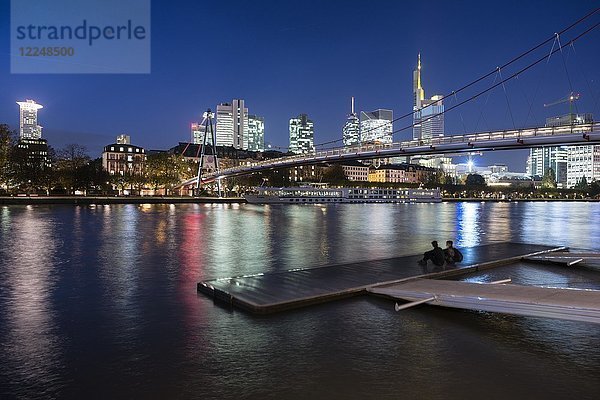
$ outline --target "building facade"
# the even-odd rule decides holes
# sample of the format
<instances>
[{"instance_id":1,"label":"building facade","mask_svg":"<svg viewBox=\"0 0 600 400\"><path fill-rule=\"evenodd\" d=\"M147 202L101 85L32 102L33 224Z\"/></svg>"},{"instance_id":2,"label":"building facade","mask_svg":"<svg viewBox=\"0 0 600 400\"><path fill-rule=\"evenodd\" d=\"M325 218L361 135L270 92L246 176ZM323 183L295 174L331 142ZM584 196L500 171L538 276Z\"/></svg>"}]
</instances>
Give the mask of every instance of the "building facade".
<instances>
[{"instance_id":1,"label":"building facade","mask_svg":"<svg viewBox=\"0 0 600 400\"><path fill-rule=\"evenodd\" d=\"M585 179L588 184L595 180L600 180L600 145L588 145L584 146L568 146L567 163L567 181L566 183L568 188L574 188L585 176Z\"/></svg>"},{"instance_id":2,"label":"building facade","mask_svg":"<svg viewBox=\"0 0 600 400\"><path fill-rule=\"evenodd\" d=\"M527 160L526 173L532 177L543 177L550 168L553 171L557 184L563 185L567 184L568 154L568 146L556 146L552 147L531 148L530 153Z\"/></svg>"},{"instance_id":3,"label":"building facade","mask_svg":"<svg viewBox=\"0 0 600 400\"><path fill-rule=\"evenodd\" d=\"M344 146L350 146L357 145L361 143L360 132L360 124L358 116L355 112L354 105L354 96L351 99L351 112L348 116L346 121L343 127L342 132L343 142Z\"/></svg>"},{"instance_id":4,"label":"building facade","mask_svg":"<svg viewBox=\"0 0 600 400\"><path fill-rule=\"evenodd\" d=\"M40 172L45 169L51 167L52 163L48 153L48 145L46 140L41 138L35 139L29 139L25 138L18 141L16 146L18 157L24 158L25 164L32 168L32 170Z\"/></svg>"},{"instance_id":5,"label":"building facade","mask_svg":"<svg viewBox=\"0 0 600 400\"><path fill-rule=\"evenodd\" d=\"M230 103L224 103L217 105L216 116L217 121L216 126L216 145L221 146L232 146L237 149L248 149L248 110L245 106L244 100L239 99L235 99Z\"/></svg>"},{"instance_id":6,"label":"building facade","mask_svg":"<svg viewBox=\"0 0 600 400\"><path fill-rule=\"evenodd\" d=\"M378 109L369 113L362 110L360 120L360 135L362 143L393 143L393 111L385 109Z\"/></svg>"},{"instance_id":7,"label":"building facade","mask_svg":"<svg viewBox=\"0 0 600 400\"><path fill-rule=\"evenodd\" d=\"M436 137L444 136L444 106L442 100L442 96L436 95L429 100L423 101L423 107L420 112L421 122L421 140L427 140Z\"/></svg>"},{"instance_id":8,"label":"building facade","mask_svg":"<svg viewBox=\"0 0 600 400\"><path fill-rule=\"evenodd\" d=\"M289 151L296 154L310 154L315 152L314 143L314 123L310 120L306 114L300 114L298 117L290 119L289 124L289 135L290 133Z\"/></svg>"},{"instance_id":9,"label":"building facade","mask_svg":"<svg viewBox=\"0 0 600 400\"><path fill-rule=\"evenodd\" d=\"M248 145L247 150L252 151L259 151L261 152L265 150L265 146L264 135L265 131L264 118L256 115L249 115L248 120Z\"/></svg>"},{"instance_id":10,"label":"building facade","mask_svg":"<svg viewBox=\"0 0 600 400\"><path fill-rule=\"evenodd\" d=\"M288 169L288 178L290 182L313 182L317 181L317 173L316 171L318 167L314 165L306 165L302 166L298 166L292 167Z\"/></svg>"},{"instance_id":11,"label":"building facade","mask_svg":"<svg viewBox=\"0 0 600 400\"><path fill-rule=\"evenodd\" d=\"M363 164L357 161L355 162L346 162L342 164L342 168L344 172L345 177L350 181L364 181L364 182L368 181L369 173L369 166Z\"/></svg>"},{"instance_id":12,"label":"building facade","mask_svg":"<svg viewBox=\"0 0 600 400\"><path fill-rule=\"evenodd\" d=\"M19 118L20 124L19 139L41 139L42 133L42 126L38 125L37 114L39 109L43 108L42 104L38 104L33 100L28 99L17 103L20 109L20 114Z\"/></svg>"},{"instance_id":13,"label":"building facade","mask_svg":"<svg viewBox=\"0 0 600 400\"><path fill-rule=\"evenodd\" d=\"M431 174L435 172L434 169L412 164L388 164L386 165L382 165L377 168L373 167L370 168L368 174L368 182L391 183L418 183L425 182Z\"/></svg>"},{"instance_id":14,"label":"building facade","mask_svg":"<svg viewBox=\"0 0 600 400\"><path fill-rule=\"evenodd\" d=\"M440 170L445 174L455 178L457 174L456 164L453 164L452 159L453 158L441 156L420 156L412 159L412 163L426 167L435 169Z\"/></svg>"},{"instance_id":15,"label":"building facade","mask_svg":"<svg viewBox=\"0 0 600 400\"><path fill-rule=\"evenodd\" d=\"M140 175L145 171L146 155L145 149L141 147L132 145L128 135L119 135L115 143L105 146L102 155L102 163L103 169L107 171L110 175Z\"/></svg>"},{"instance_id":16,"label":"building facade","mask_svg":"<svg viewBox=\"0 0 600 400\"><path fill-rule=\"evenodd\" d=\"M584 124L593 123L593 115L589 113L580 114L570 113L564 115L548 118L546 120L546 127L552 127Z\"/></svg>"}]
</instances>

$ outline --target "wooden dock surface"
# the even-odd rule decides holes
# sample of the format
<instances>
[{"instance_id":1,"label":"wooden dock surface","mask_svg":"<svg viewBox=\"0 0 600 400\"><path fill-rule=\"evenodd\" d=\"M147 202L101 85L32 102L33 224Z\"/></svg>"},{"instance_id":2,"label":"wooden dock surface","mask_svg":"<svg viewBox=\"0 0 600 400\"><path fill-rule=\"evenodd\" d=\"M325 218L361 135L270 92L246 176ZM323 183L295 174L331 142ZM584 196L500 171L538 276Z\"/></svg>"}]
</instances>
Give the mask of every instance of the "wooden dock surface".
<instances>
[{"instance_id":1,"label":"wooden dock surface","mask_svg":"<svg viewBox=\"0 0 600 400\"><path fill-rule=\"evenodd\" d=\"M215 298L256 313L269 313L349 296L365 292L368 287L420 277L434 278L455 275L519 261L522 257L562 250L566 248L529 244L507 243L499 243L460 249L464 256L463 263L444 269L432 266L431 262L425 268L417 264L422 255L416 255L333 265L246 276L215 279L198 282L198 290Z\"/></svg>"},{"instance_id":2,"label":"wooden dock surface","mask_svg":"<svg viewBox=\"0 0 600 400\"><path fill-rule=\"evenodd\" d=\"M427 304L447 307L541 317L600 323L600 291L529 286L509 284L490 284L443 280L423 279L416 279L395 284L371 288L367 289L371 293L397 299L416 301L432 298Z\"/></svg>"}]
</instances>

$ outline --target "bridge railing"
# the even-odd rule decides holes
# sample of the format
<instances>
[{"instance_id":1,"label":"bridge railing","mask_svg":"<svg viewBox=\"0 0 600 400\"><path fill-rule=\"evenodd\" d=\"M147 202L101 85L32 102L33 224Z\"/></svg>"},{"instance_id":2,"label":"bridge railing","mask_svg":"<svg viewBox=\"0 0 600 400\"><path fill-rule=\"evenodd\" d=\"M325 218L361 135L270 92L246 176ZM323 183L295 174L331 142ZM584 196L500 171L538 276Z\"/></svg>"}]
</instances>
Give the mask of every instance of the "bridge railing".
<instances>
[{"instance_id":1,"label":"bridge railing","mask_svg":"<svg viewBox=\"0 0 600 400\"><path fill-rule=\"evenodd\" d=\"M292 165L296 162L323 159L339 157L345 155L355 155L360 153L379 152L386 150L400 150L422 147L434 148L441 145L462 144L510 139L519 140L525 138L550 136L574 134L581 134L600 130L600 123L585 124L549 127L541 127L485 132L469 134L437 137L425 140L413 140L390 143L373 143L322 150L311 154L299 154L276 159L261 160L250 165L233 167L221 170L219 176L226 175L267 165L275 167L284 164ZM217 177L217 173L211 173L209 177Z\"/></svg>"}]
</instances>

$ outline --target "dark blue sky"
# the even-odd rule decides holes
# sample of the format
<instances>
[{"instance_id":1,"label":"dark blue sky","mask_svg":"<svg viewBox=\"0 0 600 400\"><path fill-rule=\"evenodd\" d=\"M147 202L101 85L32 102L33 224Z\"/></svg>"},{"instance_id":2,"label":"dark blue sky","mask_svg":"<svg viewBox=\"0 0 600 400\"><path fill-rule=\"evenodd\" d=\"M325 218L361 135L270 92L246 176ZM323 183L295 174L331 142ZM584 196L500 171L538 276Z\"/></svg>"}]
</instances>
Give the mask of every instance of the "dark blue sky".
<instances>
[{"instance_id":1,"label":"dark blue sky","mask_svg":"<svg viewBox=\"0 0 600 400\"><path fill-rule=\"evenodd\" d=\"M390 107L396 116L410 112L412 105L412 75L418 51L422 54L425 96L446 93L485 73L565 27L597 6L594 1L434 1L420 2L382 1L152 1L152 73L147 75L22 75L10 74L9 55L9 0L0 0L0 122L18 127L18 107L14 101L31 98L44 105L38 116L46 137L55 148L71 142L82 143L94 157L120 133L130 133L133 143L152 149L168 148L190 138L189 123L198 120L205 109L235 98L245 99L251 113L265 116L267 142L287 147L289 118L305 112L315 123L315 143L341 138L341 129L350 106L350 96L355 96L358 111ZM463 120L467 130L505 128L543 123L545 117L568 112L566 104L543 109L543 104L566 96L571 86L582 95L577 110L598 114L600 49L600 28L564 51L568 75L559 54L506 85L507 95L500 88L472 105L446 116L446 134L463 133ZM487 153L477 164L506 163L515 171L524 171L526 151ZM410 129L395 135L395 140L409 138ZM410 119L396 122L395 129L409 125ZM536 54L539 58L550 51L550 45ZM516 70L502 71L504 78ZM466 98L466 93L458 96L458 102ZM591 22L599 22L600 15L596 15ZM483 84L492 84L493 76Z\"/></svg>"}]
</instances>

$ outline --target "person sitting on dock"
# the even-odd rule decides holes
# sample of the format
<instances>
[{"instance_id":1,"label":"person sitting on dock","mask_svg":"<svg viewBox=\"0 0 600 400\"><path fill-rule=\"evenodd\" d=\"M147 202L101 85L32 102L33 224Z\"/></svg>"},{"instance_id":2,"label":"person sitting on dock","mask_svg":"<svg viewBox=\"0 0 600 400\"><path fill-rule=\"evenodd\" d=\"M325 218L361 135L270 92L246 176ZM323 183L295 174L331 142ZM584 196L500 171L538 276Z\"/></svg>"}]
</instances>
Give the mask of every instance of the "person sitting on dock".
<instances>
[{"instance_id":1,"label":"person sitting on dock","mask_svg":"<svg viewBox=\"0 0 600 400\"><path fill-rule=\"evenodd\" d=\"M428 260L432 260L433 264L440 267L443 266L445 261L444 252L439 246L437 241L432 241L433 250L428 251L424 253L423 259L419 261L419 264L423 266L426 265Z\"/></svg>"},{"instance_id":2,"label":"person sitting on dock","mask_svg":"<svg viewBox=\"0 0 600 400\"><path fill-rule=\"evenodd\" d=\"M461 252L457 249L453 247L453 241L448 240L446 243L446 247L443 252L446 263L450 264L454 264L462 261L463 260L463 256Z\"/></svg>"}]
</instances>

